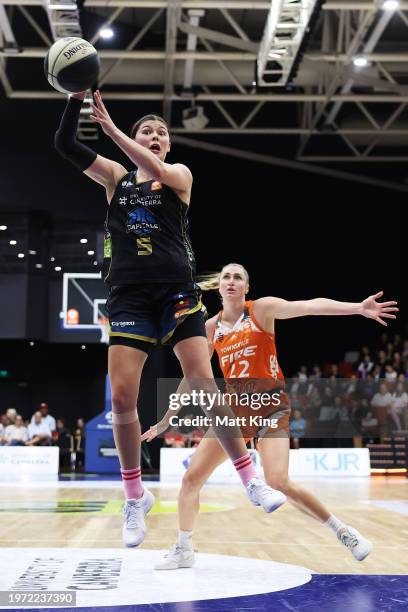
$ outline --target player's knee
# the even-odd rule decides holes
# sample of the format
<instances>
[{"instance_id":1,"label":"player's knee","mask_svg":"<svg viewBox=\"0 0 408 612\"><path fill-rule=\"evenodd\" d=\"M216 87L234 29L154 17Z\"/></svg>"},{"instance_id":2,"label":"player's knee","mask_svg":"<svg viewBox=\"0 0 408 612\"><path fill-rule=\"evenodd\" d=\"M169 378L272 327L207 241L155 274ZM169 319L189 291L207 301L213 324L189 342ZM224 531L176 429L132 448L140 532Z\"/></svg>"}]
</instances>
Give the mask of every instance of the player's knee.
<instances>
[{"instance_id":1,"label":"player's knee","mask_svg":"<svg viewBox=\"0 0 408 612\"><path fill-rule=\"evenodd\" d=\"M182 488L186 491L191 492L201 488L202 480L199 473L195 470L188 470L184 475L182 482Z\"/></svg>"},{"instance_id":2,"label":"player's knee","mask_svg":"<svg viewBox=\"0 0 408 612\"><path fill-rule=\"evenodd\" d=\"M186 379L190 381L192 388L197 389L202 389L206 390L210 383L206 382L209 380L212 381L213 376L207 364L200 363L196 362L188 365L184 370L185 375Z\"/></svg>"},{"instance_id":3,"label":"player's knee","mask_svg":"<svg viewBox=\"0 0 408 612\"><path fill-rule=\"evenodd\" d=\"M267 484L273 488L280 491L285 494L289 493L290 489L290 482L287 477L283 475L276 474L270 476L267 480Z\"/></svg>"},{"instance_id":4,"label":"player's knee","mask_svg":"<svg viewBox=\"0 0 408 612\"><path fill-rule=\"evenodd\" d=\"M119 388L112 392L112 406L113 412L118 413L125 413L136 409L136 405L135 398L129 394L128 390L124 388Z\"/></svg>"}]
</instances>

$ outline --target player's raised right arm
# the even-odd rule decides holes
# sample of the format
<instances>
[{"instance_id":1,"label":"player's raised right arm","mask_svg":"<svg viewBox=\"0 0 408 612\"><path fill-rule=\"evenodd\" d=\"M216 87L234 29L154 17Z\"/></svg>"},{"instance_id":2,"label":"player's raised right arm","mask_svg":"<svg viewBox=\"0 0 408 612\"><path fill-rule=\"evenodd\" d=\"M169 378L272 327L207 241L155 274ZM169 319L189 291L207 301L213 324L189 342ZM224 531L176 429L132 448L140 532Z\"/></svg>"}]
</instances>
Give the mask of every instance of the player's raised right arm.
<instances>
[{"instance_id":1,"label":"player's raised right arm","mask_svg":"<svg viewBox=\"0 0 408 612\"><path fill-rule=\"evenodd\" d=\"M90 148L78 141L76 137L79 116L85 91L71 96L68 102L54 140L56 149L63 157L69 161L93 180L98 183L104 186L107 192L108 200L110 200L117 183L127 172L125 168L120 164L109 159L102 157Z\"/></svg>"}]
</instances>

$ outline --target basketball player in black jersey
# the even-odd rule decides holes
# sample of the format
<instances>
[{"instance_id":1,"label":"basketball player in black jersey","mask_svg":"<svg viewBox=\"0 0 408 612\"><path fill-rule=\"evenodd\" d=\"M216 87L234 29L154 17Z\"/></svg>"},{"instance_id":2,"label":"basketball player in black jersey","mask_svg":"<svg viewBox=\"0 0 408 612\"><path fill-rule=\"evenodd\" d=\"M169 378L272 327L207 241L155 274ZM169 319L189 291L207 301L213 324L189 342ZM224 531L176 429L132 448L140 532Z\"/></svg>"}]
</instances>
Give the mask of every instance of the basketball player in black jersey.
<instances>
[{"instance_id":1,"label":"basketball player in black jersey","mask_svg":"<svg viewBox=\"0 0 408 612\"><path fill-rule=\"evenodd\" d=\"M78 119L85 92L73 94L69 100L55 138L55 146L62 155L93 180L105 187L108 204L105 226L105 254L103 275L110 288L107 306L110 327L109 374L112 391L113 432L119 455L126 499L123 538L126 546L137 546L145 539L146 529L144 517L154 504L153 495L142 485L140 465L140 427L136 407L142 369L150 351L158 341L172 346L187 380L199 380L207 392L217 393L211 369L199 286L194 283L195 261L188 234L187 214L192 184L191 171L182 163L169 164L164 161L170 148L169 132L164 119L154 115L147 115L134 124L130 138L117 128L110 117L98 91L94 95L91 117L124 152L136 168L130 172L120 164L99 155L76 139ZM253 503L271 513L285 501L285 496L265 485L253 467L240 431L237 426L219 439L233 461ZM233 416L227 407L216 406L215 414Z\"/></svg>"}]
</instances>

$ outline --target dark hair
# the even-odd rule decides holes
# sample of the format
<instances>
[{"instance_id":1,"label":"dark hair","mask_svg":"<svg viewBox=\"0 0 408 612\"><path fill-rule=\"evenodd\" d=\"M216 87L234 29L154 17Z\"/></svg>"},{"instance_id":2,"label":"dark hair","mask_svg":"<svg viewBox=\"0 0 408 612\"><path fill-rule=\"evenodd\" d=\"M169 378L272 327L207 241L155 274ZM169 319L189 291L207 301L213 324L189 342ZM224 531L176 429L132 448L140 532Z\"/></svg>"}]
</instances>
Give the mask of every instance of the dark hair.
<instances>
[{"instance_id":1,"label":"dark hair","mask_svg":"<svg viewBox=\"0 0 408 612\"><path fill-rule=\"evenodd\" d=\"M161 116L153 114L149 114L142 117L134 123L131 129L130 134L130 138L134 138L139 128L144 122L149 121L158 121L164 124L167 130L169 131L169 128L167 123Z\"/></svg>"}]
</instances>

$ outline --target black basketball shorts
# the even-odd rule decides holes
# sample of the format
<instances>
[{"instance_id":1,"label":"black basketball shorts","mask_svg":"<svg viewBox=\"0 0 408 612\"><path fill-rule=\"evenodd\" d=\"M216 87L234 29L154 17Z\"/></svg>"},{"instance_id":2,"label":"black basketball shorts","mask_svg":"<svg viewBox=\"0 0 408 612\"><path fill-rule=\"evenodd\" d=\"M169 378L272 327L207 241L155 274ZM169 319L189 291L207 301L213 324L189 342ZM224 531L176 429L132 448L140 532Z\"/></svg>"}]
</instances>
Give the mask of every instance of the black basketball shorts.
<instances>
[{"instance_id":1,"label":"black basketball shorts","mask_svg":"<svg viewBox=\"0 0 408 612\"><path fill-rule=\"evenodd\" d=\"M106 308L109 318L109 346L118 344L137 348L148 353L159 342L173 346L182 339L197 336L206 337L205 322L205 308L201 301L201 291L196 283L141 283L129 285L112 286L106 303Z\"/></svg>"}]
</instances>

